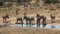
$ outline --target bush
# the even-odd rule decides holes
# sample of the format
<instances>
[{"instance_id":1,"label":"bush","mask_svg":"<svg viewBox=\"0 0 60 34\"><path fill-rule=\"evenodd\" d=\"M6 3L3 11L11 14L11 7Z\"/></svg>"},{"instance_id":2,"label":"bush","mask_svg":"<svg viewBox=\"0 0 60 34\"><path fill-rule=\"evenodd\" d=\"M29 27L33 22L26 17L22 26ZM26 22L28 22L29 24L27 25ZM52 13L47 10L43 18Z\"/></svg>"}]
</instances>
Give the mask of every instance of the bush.
<instances>
[{"instance_id":1,"label":"bush","mask_svg":"<svg viewBox=\"0 0 60 34\"><path fill-rule=\"evenodd\" d=\"M56 0L46 0L43 2L49 4L52 3L58 3L60 1Z\"/></svg>"},{"instance_id":2,"label":"bush","mask_svg":"<svg viewBox=\"0 0 60 34\"><path fill-rule=\"evenodd\" d=\"M0 6L4 5L3 4L3 2L0 2Z\"/></svg>"},{"instance_id":3,"label":"bush","mask_svg":"<svg viewBox=\"0 0 60 34\"><path fill-rule=\"evenodd\" d=\"M17 3L22 3L20 4L24 3L28 2L28 3L32 1L30 0L17 0Z\"/></svg>"},{"instance_id":4,"label":"bush","mask_svg":"<svg viewBox=\"0 0 60 34\"><path fill-rule=\"evenodd\" d=\"M12 5L12 3L8 3L3 5L5 7L11 7Z\"/></svg>"}]
</instances>

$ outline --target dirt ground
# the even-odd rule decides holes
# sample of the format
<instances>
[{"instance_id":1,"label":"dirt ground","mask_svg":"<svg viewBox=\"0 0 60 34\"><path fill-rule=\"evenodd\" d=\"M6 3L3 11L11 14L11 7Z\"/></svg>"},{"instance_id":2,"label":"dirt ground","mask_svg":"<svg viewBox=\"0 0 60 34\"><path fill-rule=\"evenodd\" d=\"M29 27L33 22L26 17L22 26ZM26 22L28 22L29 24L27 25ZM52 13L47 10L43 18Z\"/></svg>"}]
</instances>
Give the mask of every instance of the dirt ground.
<instances>
[{"instance_id":1,"label":"dirt ground","mask_svg":"<svg viewBox=\"0 0 60 34\"><path fill-rule=\"evenodd\" d=\"M0 29L0 34L60 34L60 29L56 29L52 28L52 29L40 28L35 28L29 27L25 28L19 27L3 27L1 28Z\"/></svg>"}]
</instances>

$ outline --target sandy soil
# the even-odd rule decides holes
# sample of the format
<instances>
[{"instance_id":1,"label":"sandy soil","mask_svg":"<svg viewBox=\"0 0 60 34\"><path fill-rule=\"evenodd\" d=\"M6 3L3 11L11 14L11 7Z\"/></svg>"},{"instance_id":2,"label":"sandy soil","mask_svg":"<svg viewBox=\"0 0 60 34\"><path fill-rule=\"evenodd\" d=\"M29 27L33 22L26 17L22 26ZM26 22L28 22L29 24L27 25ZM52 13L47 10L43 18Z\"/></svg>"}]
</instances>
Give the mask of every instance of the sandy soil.
<instances>
[{"instance_id":1,"label":"sandy soil","mask_svg":"<svg viewBox=\"0 0 60 34\"><path fill-rule=\"evenodd\" d=\"M51 29L39 28L33 28L29 27L25 28L19 27L3 27L1 28L0 29L0 34L60 34L60 29Z\"/></svg>"}]
</instances>

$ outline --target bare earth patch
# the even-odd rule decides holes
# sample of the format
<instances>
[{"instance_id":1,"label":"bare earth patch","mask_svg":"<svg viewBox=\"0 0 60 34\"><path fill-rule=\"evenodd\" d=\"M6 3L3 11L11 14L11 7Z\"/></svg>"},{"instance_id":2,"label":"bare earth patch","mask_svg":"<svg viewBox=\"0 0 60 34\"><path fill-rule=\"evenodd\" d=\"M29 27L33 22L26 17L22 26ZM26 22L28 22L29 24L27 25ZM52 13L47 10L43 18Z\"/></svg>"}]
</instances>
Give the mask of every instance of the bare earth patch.
<instances>
[{"instance_id":1,"label":"bare earth patch","mask_svg":"<svg viewBox=\"0 0 60 34\"><path fill-rule=\"evenodd\" d=\"M40 28L35 28L29 27L25 28L21 27L12 27L14 28L10 27L4 27L0 28L0 34L60 34L60 29L52 29Z\"/></svg>"}]
</instances>

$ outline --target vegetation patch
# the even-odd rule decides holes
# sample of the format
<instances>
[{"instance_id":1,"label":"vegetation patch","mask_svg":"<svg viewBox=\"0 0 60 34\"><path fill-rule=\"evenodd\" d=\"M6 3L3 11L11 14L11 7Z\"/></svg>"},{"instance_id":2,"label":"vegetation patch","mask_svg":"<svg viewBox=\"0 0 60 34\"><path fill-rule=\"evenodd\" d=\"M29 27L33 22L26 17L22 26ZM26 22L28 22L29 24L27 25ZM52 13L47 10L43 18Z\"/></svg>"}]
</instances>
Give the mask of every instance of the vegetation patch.
<instances>
[{"instance_id":1,"label":"vegetation patch","mask_svg":"<svg viewBox=\"0 0 60 34\"><path fill-rule=\"evenodd\" d=\"M47 4L54 3L60 3L60 1L58 0L46 0L43 2Z\"/></svg>"}]
</instances>

